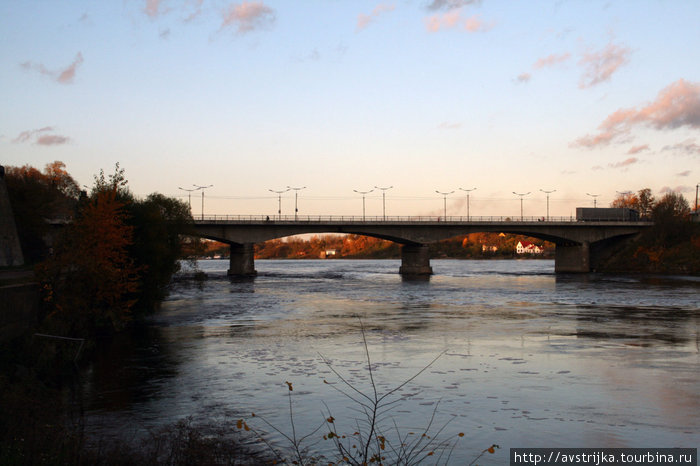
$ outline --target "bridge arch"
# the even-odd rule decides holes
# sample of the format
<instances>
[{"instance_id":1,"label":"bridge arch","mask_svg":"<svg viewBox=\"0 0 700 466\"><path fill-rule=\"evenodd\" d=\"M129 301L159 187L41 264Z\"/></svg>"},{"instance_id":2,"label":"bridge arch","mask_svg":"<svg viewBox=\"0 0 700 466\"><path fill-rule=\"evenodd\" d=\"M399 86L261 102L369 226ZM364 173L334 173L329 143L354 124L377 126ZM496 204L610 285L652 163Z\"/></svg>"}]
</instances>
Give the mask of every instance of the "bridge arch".
<instances>
[{"instance_id":1,"label":"bridge arch","mask_svg":"<svg viewBox=\"0 0 700 466\"><path fill-rule=\"evenodd\" d=\"M383 239L401 244L402 262L400 273L408 275L423 275L432 273L427 245L450 238L480 232L499 232L525 235L556 243L555 272L592 272L603 257L623 241L638 234L642 230L652 224L648 222L587 222L565 221L552 222L536 221L477 221L473 222L455 221L415 221L411 220L395 221L371 221L332 219L281 221L251 218L240 220L199 220L195 222L195 230L200 237L227 243L231 246L231 275L255 275L253 249L255 243L302 234L327 233L355 234Z\"/></svg>"}]
</instances>

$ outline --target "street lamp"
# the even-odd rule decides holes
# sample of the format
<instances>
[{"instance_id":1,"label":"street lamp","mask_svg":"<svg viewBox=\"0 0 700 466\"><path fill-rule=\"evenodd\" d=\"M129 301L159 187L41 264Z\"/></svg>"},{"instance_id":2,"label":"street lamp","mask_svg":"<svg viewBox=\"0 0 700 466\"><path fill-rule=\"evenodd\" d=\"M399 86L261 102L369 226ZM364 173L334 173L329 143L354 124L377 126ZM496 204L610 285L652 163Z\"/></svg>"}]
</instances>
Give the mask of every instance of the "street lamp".
<instances>
[{"instance_id":1,"label":"street lamp","mask_svg":"<svg viewBox=\"0 0 700 466\"><path fill-rule=\"evenodd\" d=\"M301 190L306 188L305 186L296 188L294 187L288 186L287 188L290 190L294 190L295 192L295 221L297 221L298 215L298 192Z\"/></svg>"},{"instance_id":2,"label":"street lamp","mask_svg":"<svg viewBox=\"0 0 700 466\"><path fill-rule=\"evenodd\" d=\"M281 194L286 192L290 190L289 189L277 191L270 189L267 190L269 191L278 194L278 220L281 220Z\"/></svg>"},{"instance_id":3,"label":"street lamp","mask_svg":"<svg viewBox=\"0 0 700 466\"><path fill-rule=\"evenodd\" d=\"M199 188L191 189L187 189L180 187L177 188L179 189L188 192L188 201L190 212L192 212L191 207L191 192L199 190Z\"/></svg>"},{"instance_id":4,"label":"street lamp","mask_svg":"<svg viewBox=\"0 0 700 466\"><path fill-rule=\"evenodd\" d=\"M363 221L365 221L365 198L366 194L373 192L373 190L365 191L366 192L355 190L353 190L353 191L362 195L363 207Z\"/></svg>"},{"instance_id":5,"label":"street lamp","mask_svg":"<svg viewBox=\"0 0 700 466\"><path fill-rule=\"evenodd\" d=\"M585 193L589 196L593 197L594 207L595 208L597 207L596 198L601 195L599 194L595 194Z\"/></svg>"},{"instance_id":6,"label":"street lamp","mask_svg":"<svg viewBox=\"0 0 700 466\"><path fill-rule=\"evenodd\" d=\"M477 188L468 189L458 188L461 190L467 192L467 221L471 220L470 219L470 192L477 189Z\"/></svg>"},{"instance_id":7,"label":"street lamp","mask_svg":"<svg viewBox=\"0 0 700 466\"><path fill-rule=\"evenodd\" d=\"M540 189L540 191L546 194L547 202L547 221L549 221L549 195L554 192L556 192L556 190L547 191Z\"/></svg>"},{"instance_id":8,"label":"street lamp","mask_svg":"<svg viewBox=\"0 0 700 466\"><path fill-rule=\"evenodd\" d=\"M385 201L385 197L386 191L393 188L393 186L385 187L381 187L375 186L375 189L379 189L382 190L383 204L383 220L386 221L386 216Z\"/></svg>"},{"instance_id":9,"label":"street lamp","mask_svg":"<svg viewBox=\"0 0 700 466\"><path fill-rule=\"evenodd\" d=\"M204 190L208 188L213 187L213 185L204 186L200 186L195 184L193 184L198 190L202 190L202 204L201 219L204 220Z\"/></svg>"},{"instance_id":10,"label":"street lamp","mask_svg":"<svg viewBox=\"0 0 700 466\"><path fill-rule=\"evenodd\" d=\"M441 192L436 190L435 192L439 194L443 195L444 201L444 218L445 222L447 220L446 209L446 199L447 195L454 193L456 191L446 192Z\"/></svg>"},{"instance_id":11,"label":"street lamp","mask_svg":"<svg viewBox=\"0 0 700 466\"><path fill-rule=\"evenodd\" d=\"M524 196L531 194L531 192L523 193L519 193L513 192L514 195L520 196L520 203L521 217L521 221L523 221L523 200Z\"/></svg>"},{"instance_id":12,"label":"street lamp","mask_svg":"<svg viewBox=\"0 0 700 466\"><path fill-rule=\"evenodd\" d=\"M698 188L700 187L700 183L696 184L696 192L695 207L695 211L697 214L698 208Z\"/></svg>"}]
</instances>

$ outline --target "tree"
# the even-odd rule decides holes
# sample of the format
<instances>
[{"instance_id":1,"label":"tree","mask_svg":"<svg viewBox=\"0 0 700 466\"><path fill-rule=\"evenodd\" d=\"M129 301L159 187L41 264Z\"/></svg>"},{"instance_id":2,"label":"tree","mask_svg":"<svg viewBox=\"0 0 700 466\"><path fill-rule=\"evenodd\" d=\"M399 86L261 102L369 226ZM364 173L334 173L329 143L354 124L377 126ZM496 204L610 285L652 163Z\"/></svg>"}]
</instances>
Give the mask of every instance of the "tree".
<instances>
[{"instance_id":1,"label":"tree","mask_svg":"<svg viewBox=\"0 0 700 466\"><path fill-rule=\"evenodd\" d=\"M141 310L149 310L166 295L166 290L171 278L180 268L180 259L184 258L184 238L189 237L188 249L196 253L201 241L190 236L193 232L193 223L188 204L179 200L155 193L150 195L144 200L133 201L128 207L129 215L128 222L134 227L134 240L129 249L132 257L141 271L141 289L137 308Z\"/></svg>"},{"instance_id":2,"label":"tree","mask_svg":"<svg viewBox=\"0 0 700 466\"><path fill-rule=\"evenodd\" d=\"M56 161L46 165L43 173L35 168L28 165L20 167L6 167L6 182L10 199L12 205L23 254L28 263L39 262L47 256L55 233L52 222L69 220L73 216L80 191L77 182L66 172L64 162Z\"/></svg>"},{"instance_id":3,"label":"tree","mask_svg":"<svg viewBox=\"0 0 700 466\"><path fill-rule=\"evenodd\" d=\"M45 299L62 322L67 323L69 333L84 335L99 331L112 331L121 329L131 319L131 312L139 285L139 269L129 254L129 248L133 243L134 228L126 223L125 203L118 199L117 184L97 191L83 204L78 216L56 248L55 254L39 267L39 276L48 292Z\"/></svg>"}]
</instances>

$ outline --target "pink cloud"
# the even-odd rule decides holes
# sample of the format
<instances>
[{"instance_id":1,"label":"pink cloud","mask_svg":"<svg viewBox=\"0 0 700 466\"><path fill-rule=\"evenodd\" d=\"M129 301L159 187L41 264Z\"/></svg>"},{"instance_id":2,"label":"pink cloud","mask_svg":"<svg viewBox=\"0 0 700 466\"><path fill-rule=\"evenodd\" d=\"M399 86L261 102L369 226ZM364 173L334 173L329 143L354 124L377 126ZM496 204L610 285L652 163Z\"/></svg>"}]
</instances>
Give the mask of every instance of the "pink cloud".
<instances>
[{"instance_id":1,"label":"pink cloud","mask_svg":"<svg viewBox=\"0 0 700 466\"><path fill-rule=\"evenodd\" d=\"M660 189L660 193L677 193L694 192L696 188L681 185L674 188L668 187L670 186L665 186Z\"/></svg>"},{"instance_id":2,"label":"pink cloud","mask_svg":"<svg viewBox=\"0 0 700 466\"><path fill-rule=\"evenodd\" d=\"M55 145L59 145L68 143L71 140L67 137L58 135L43 135L38 137L35 144L48 146Z\"/></svg>"},{"instance_id":3,"label":"pink cloud","mask_svg":"<svg viewBox=\"0 0 700 466\"><path fill-rule=\"evenodd\" d=\"M570 53L559 54L561 55L552 54L546 57L541 58L536 61L533 66L536 69L540 69L548 66L552 66L559 63L566 61L570 57Z\"/></svg>"},{"instance_id":4,"label":"pink cloud","mask_svg":"<svg viewBox=\"0 0 700 466\"><path fill-rule=\"evenodd\" d=\"M639 161L636 157L632 157L623 161L613 164L608 164L608 167L613 168L625 168L630 166L631 165L638 163Z\"/></svg>"},{"instance_id":5,"label":"pink cloud","mask_svg":"<svg viewBox=\"0 0 700 466\"><path fill-rule=\"evenodd\" d=\"M73 62L69 66L62 70L58 71L53 71L46 68L43 64L30 62L25 62L19 65L25 69L37 72L40 74L47 76L59 83L64 84L72 83L77 69L83 62L83 56L79 51Z\"/></svg>"},{"instance_id":6,"label":"pink cloud","mask_svg":"<svg viewBox=\"0 0 700 466\"><path fill-rule=\"evenodd\" d=\"M647 150L649 150L649 145L645 144L645 145L634 146L632 147L628 150L628 154L632 155Z\"/></svg>"},{"instance_id":7,"label":"pink cloud","mask_svg":"<svg viewBox=\"0 0 700 466\"><path fill-rule=\"evenodd\" d=\"M250 32L254 30L270 26L275 20L275 15L274 10L267 6L261 1L245 1L240 4L231 4L226 11L223 12L223 17L222 28L227 27L236 27L236 32L242 34Z\"/></svg>"},{"instance_id":8,"label":"pink cloud","mask_svg":"<svg viewBox=\"0 0 700 466\"><path fill-rule=\"evenodd\" d=\"M392 4L378 4L372 11L369 15L363 14L359 14L357 19L356 32L364 29L373 21L382 14L388 12L393 11L396 7Z\"/></svg>"},{"instance_id":9,"label":"pink cloud","mask_svg":"<svg viewBox=\"0 0 700 466\"><path fill-rule=\"evenodd\" d=\"M19 134L16 138L11 141L14 143L24 143L33 141L34 144L48 146L65 144L71 141L69 137L52 134L44 134L54 131L54 127L49 126L38 129L24 131Z\"/></svg>"},{"instance_id":10,"label":"pink cloud","mask_svg":"<svg viewBox=\"0 0 700 466\"><path fill-rule=\"evenodd\" d=\"M488 24L481 20L481 19L477 14L465 19L462 18L460 10L451 10L445 13L432 15L425 19L426 25L426 29L430 32L437 32L446 29L452 29L461 25L463 29L468 32L484 32L490 30L493 26L493 24Z\"/></svg>"},{"instance_id":11,"label":"pink cloud","mask_svg":"<svg viewBox=\"0 0 700 466\"><path fill-rule=\"evenodd\" d=\"M686 126L692 128L700 128L700 84L691 83L681 79L660 91L656 100L639 109L634 108L618 110L608 116L598 127L600 133L592 135L586 135L574 141L571 145L592 148L608 145L615 140L628 137L633 127L640 125L650 126L658 130L668 130Z\"/></svg>"},{"instance_id":12,"label":"pink cloud","mask_svg":"<svg viewBox=\"0 0 700 466\"><path fill-rule=\"evenodd\" d=\"M146 4L144 8L144 12L151 18L155 18L161 13L160 9L160 5L162 0L146 0Z\"/></svg>"},{"instance_id":13,"label":"pink cloud","mask_svg":"<svg viewBox=\"0 0 700 466\"><path fill-rule=\"evenodd\" d=\"M531 79L531 75L532 74L525 72L517 76L516 80L521 83L523 83L527 82Z\"/></svg>"},{"instance_id":14,"label":"pink cloud","mask_svg":"<svg viewBox=\"0 0 700 466\"><path fill-rule=\"evenodd\" d=\"M687 170L676 174L676 176L682 177L686 177L690 175L691 171L689 170Z\"/></svg>"},{"instance_id":15,"label":"pink cloud","mask_svg":"<svg viewBox=\"0 0 700 466\"><path fill-rule=\"evenodd\" d=\"M610 80L611 76L622 66L628 62L631 51L628 47L616 45L610 42L603 50L596 52L585 52L579 63L586 69L579 84L579 88L586 88Z\"/></svg>"}]
</instances>

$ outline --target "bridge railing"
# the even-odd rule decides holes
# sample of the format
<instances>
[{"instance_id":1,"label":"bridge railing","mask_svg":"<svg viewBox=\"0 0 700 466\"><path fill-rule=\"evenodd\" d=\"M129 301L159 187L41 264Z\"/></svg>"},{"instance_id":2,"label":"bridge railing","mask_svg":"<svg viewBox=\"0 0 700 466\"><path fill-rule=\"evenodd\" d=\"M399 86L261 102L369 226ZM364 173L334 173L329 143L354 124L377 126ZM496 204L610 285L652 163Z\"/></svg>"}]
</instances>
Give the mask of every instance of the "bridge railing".
<instances>
[{"instance_id":1,"label":"bridge railing","mask_svg":"<svg viewBox=\"0 0 700 466\"><path fill-rule=\"evenodd\" d=\"M502 222L525 223L542 222L557 223L577 221L575 217L546 217L494 216L410 216L349 216L315 215L296 216L292 215L275 216L259 215L206 215L193 217L196 223L258 223L262 222L279 223L359 223L363 224L374 223L382 224L391 223L434 223L438 222L451 223L485 223Z\"/></svg>"}]
</instances>

